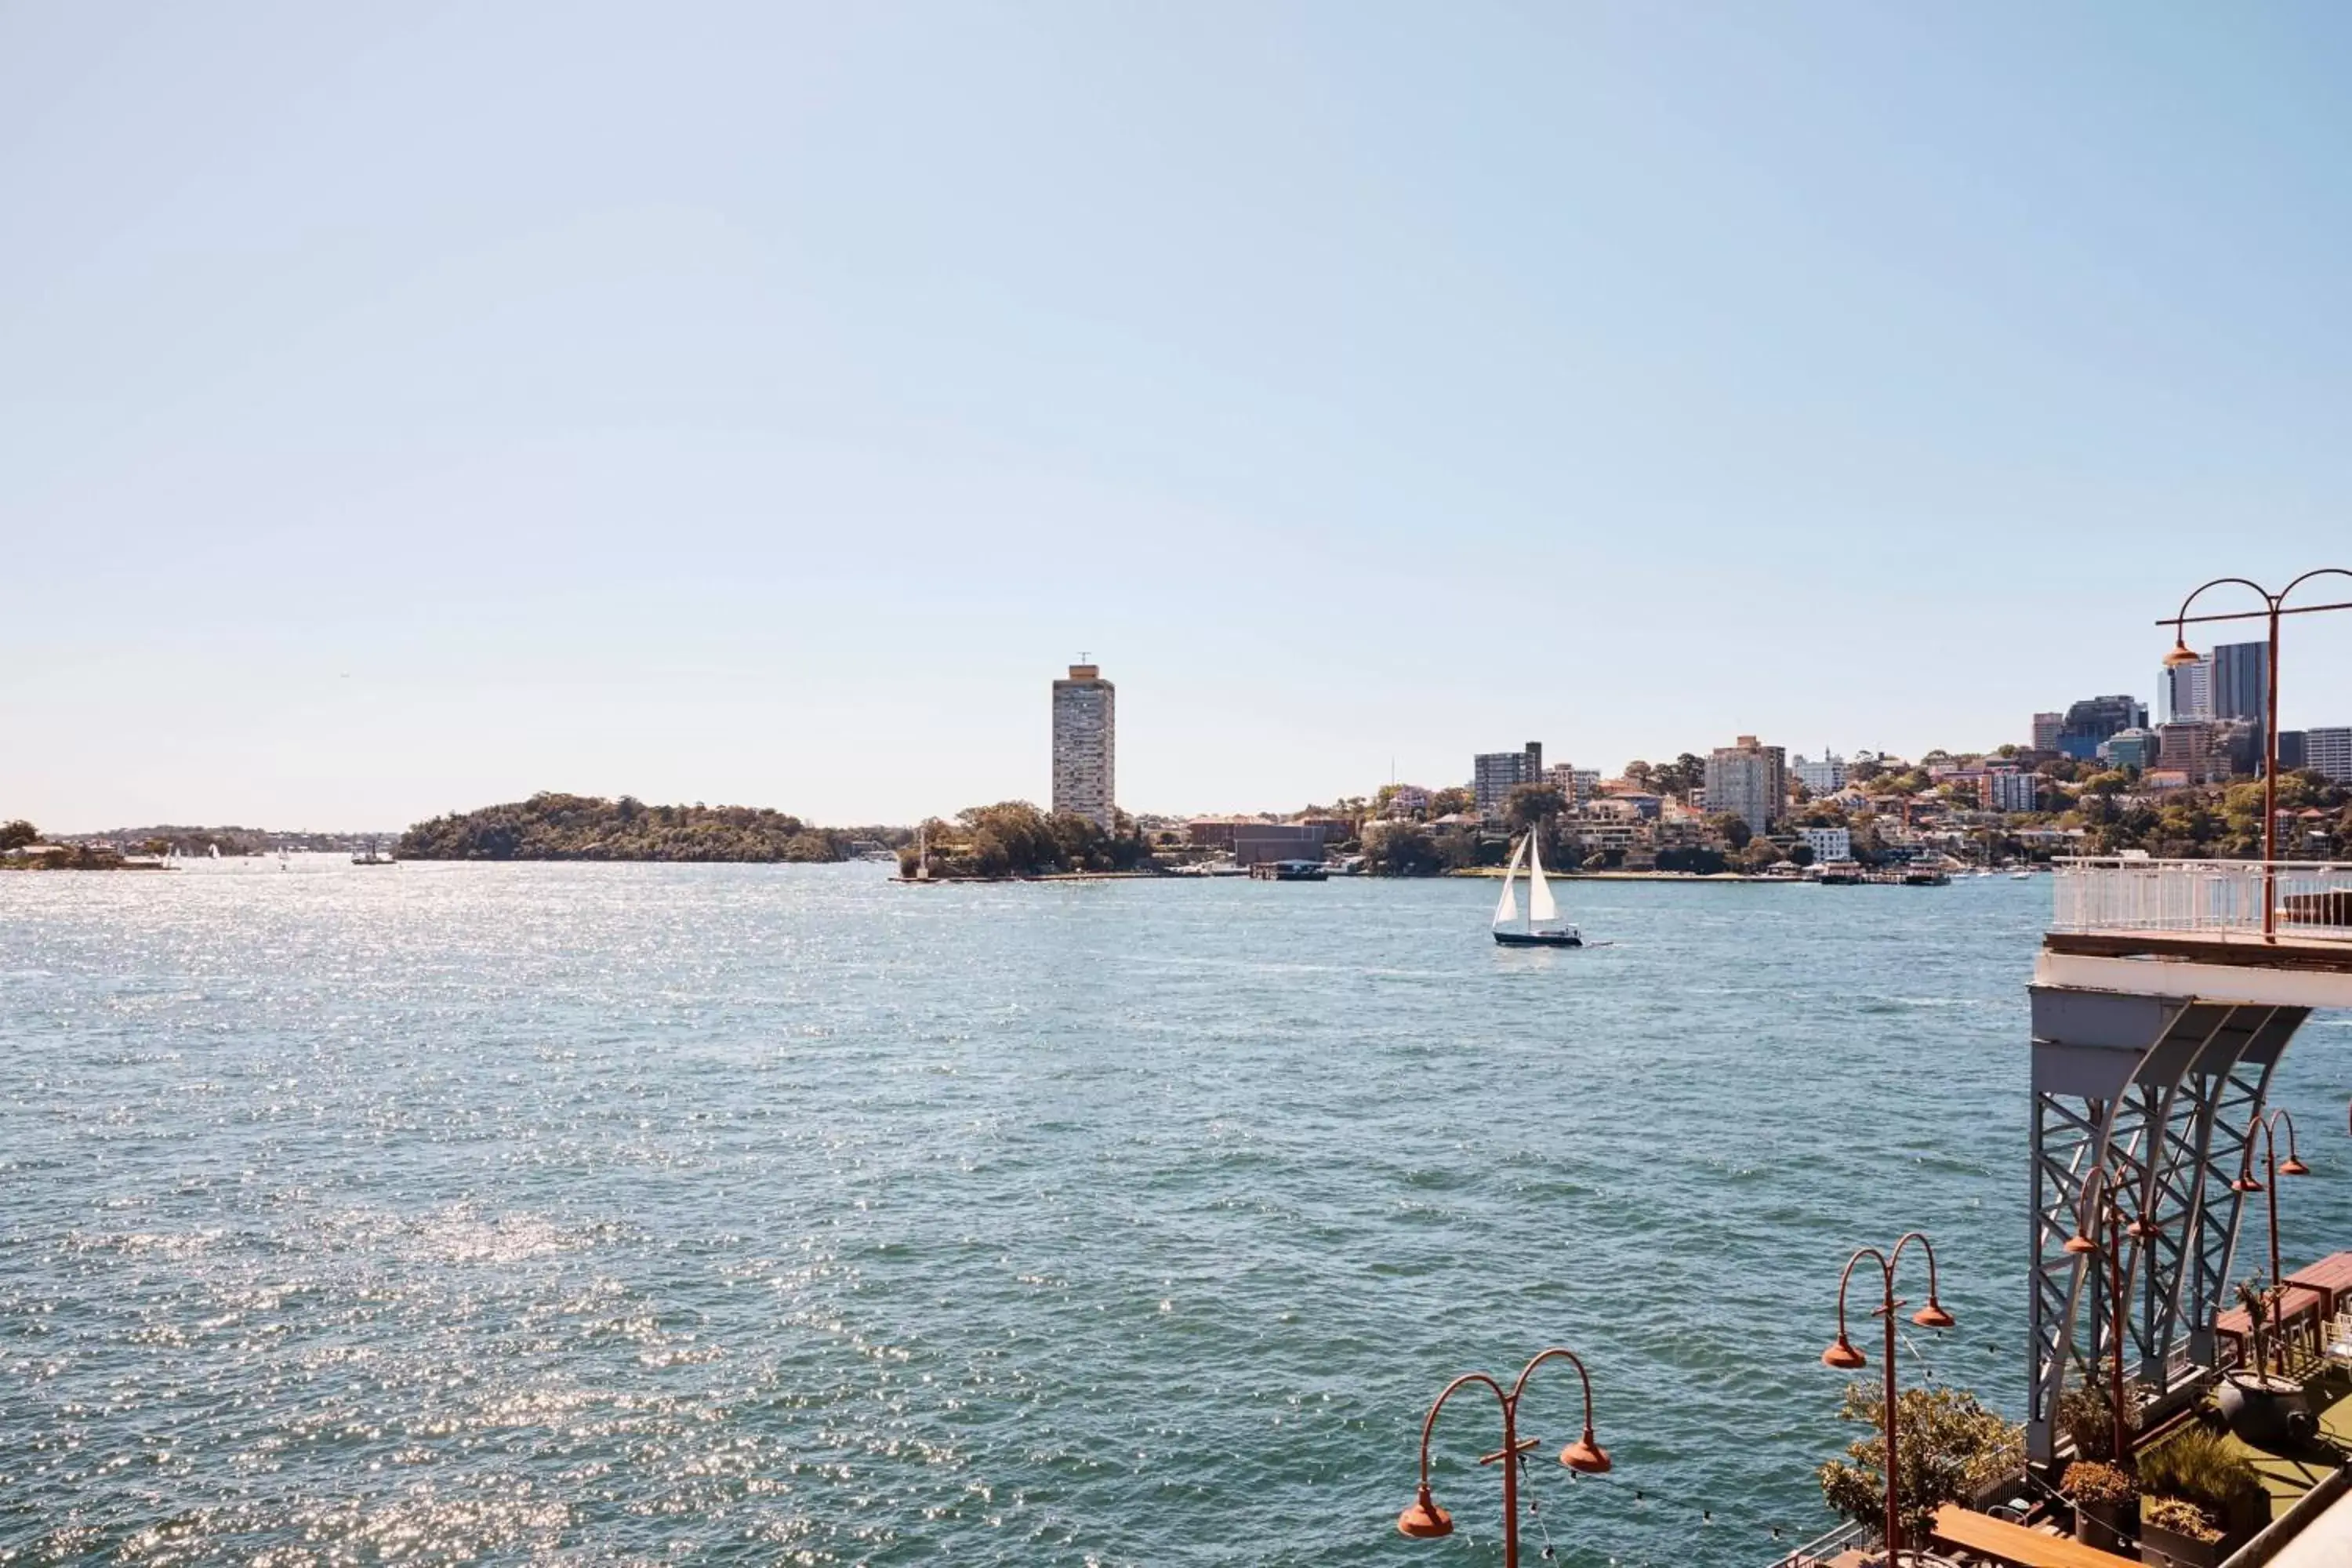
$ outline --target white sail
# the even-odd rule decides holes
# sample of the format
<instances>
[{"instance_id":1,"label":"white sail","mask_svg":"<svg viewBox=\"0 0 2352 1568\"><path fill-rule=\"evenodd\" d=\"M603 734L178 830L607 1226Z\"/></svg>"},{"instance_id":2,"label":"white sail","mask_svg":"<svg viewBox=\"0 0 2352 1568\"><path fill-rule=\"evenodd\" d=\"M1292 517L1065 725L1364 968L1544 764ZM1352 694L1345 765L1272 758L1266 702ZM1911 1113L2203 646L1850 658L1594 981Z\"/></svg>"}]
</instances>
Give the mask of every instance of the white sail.
<instances>
[{"instance_id":1,"label":"white sail","mask_svg":"<svg viewBox=\"0 0 2352 1568\"><path fill-rule=\"evenodd\" d=\"M1545 878L1536 840L1536 832L1532 829L1528 836L1529 868L1529 915L1531 925L1556 921L1559 917L1559 911Z\"/></svg>"},{"instance_id":2,"label":"white sail","mask_svg":"<svg viewBox=\"0 0 2352 1568\"><path fill-rule=\"evenodd\" d=\"M1526 847L1524 843L1515 848L1507 865L1502 890L1492 922L1498 927L1517 920L1518 912L1514 889L1514 881L1520 861L1521 854Z\"/></svg>"}]
</instances>

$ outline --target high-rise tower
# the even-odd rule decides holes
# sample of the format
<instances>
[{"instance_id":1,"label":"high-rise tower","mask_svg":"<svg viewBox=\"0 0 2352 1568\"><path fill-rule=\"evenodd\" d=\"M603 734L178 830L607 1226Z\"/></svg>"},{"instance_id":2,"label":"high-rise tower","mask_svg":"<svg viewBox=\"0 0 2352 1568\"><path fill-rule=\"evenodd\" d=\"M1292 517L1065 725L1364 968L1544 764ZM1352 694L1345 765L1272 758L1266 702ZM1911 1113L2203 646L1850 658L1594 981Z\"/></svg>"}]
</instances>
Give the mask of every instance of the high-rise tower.
<instances>
[{"instance_id":1,"label":"high-rise tower","mask_svg":"<svg viewBox=\"0 0 2352 1568\"><path fill-rule=\"evenodd\" d=\"M1092 663L1069 666L1068 677L1053 683L1052 809L1082 816L1108 833L1115 828L1115 688Z\"/></svg>"}]
</instances>

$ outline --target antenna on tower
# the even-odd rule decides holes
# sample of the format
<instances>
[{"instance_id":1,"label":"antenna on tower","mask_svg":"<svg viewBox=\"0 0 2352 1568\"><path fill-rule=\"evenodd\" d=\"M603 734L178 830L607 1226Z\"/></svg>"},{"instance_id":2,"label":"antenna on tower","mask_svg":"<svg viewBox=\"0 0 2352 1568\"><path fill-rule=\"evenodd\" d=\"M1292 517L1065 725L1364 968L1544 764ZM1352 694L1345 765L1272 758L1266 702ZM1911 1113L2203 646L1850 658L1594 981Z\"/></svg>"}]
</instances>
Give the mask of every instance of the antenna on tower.
<instances>
[{"instance_id":1,"label":"antenna on tower","mask_svg":"<svg viewBox=\"0 0 2352 1568\"><path fill-rule=\"evenodd\" d=\"M1090 652L1087 650L1081 650L1078 663L1083 664L1087 664L1092 662Z\"/></svg>"}]
</instances>

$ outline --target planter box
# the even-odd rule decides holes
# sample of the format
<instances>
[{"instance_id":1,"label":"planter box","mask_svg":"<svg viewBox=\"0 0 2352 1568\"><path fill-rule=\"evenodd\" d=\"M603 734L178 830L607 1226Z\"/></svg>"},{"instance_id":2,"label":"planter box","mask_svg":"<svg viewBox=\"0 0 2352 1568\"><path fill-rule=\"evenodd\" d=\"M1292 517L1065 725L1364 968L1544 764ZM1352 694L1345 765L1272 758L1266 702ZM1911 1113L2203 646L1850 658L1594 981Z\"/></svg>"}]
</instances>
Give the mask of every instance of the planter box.
<instances>
[{"instance_id":1,"label":"planter box","mask_svg":"<svg viewBox=\"0 0 2352 1568\"><path fill-rule=\"evenodd\" d=\"M2218 1568L2245 1538L2233 1542L2227 1536L2208 1544L2162 1527L2142 1521L2139 1532L2139 1563L2163 1568Z\"/></svg>"},{"instance_id":2,"label":"planter box","mask_svg":"<svg viewBox=\"0 0 2352 1568\"><path fill-rule=\"evenodd\" d=\"M2097 1503L2075 1502L2075 1538L2085 1546L2123 1555L2129 1550L2125 1538L2137 1526L2137 1499L2121 1502Z\"/></svg>"}]
</instances>

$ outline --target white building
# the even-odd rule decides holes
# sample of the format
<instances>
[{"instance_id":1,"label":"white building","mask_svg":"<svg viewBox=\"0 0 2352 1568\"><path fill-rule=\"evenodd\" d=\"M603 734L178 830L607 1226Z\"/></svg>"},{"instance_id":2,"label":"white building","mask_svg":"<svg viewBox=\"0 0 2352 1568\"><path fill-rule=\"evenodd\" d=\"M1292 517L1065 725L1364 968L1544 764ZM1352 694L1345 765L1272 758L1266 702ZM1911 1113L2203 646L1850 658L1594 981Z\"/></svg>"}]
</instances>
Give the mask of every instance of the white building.
<instances>
[{"instance_id":1,"label":"white building","mask_svg":"<svg viewBox=\"0 0 2352 1568\"><path fill-rule=\"evenodd\" d=\"M1571 806L1592 800L1598 795L1601 773L1598 769L1577 769L1570 763L1554 763L1545 770L1545 781L1560 792L1567 804Z\"/></svg>"},{"instance_id":2,"label":"white building","mask_svg":"<svg viewBox=\"0 0 2352 1568\"><path fill-rule=\"evenodd\" d=\"M1706 763L1705 786L1707 811L1737 816L1754 833L1762 834L1786 814L1787 772L1783 748L1760 745L1755 736L1741 736L1733 747L1715 748Z\"/></svg>"},{"instance_id":3,"label":"white building","mask_svg":"<svg viewBox=\"0 0 2352 1568\"><path fill-rule=\"evenodd\" d=\"M2035 774L2019 770L2002 769L1990 773L1986 802L1987 808L1996 812L2010 813L2032 812L2037 808L2040 782Z\"/></svg>"},{"instance_id":4,"label":"white building","mask_svg":"<svg viewBox=\"0 0 2352 1568\"><path fill-rule=\"evenodd\" d=\"M2213 703L2213 659L2210 654L2200 658L2193 663L2162 669L2159 678L2159 688L2166 721L2210 721L2216 717Z\"/></svg>"},{"instance_id":5,"label":"white building","mask_svg":"<svg viewBox=\"0 0 2352 1568\"><path fill-rule=\"evenodd\" d=\"M1052 809L1056 813L1070 812L1087 818L1107 832L1115 830L1115 687L1100 677L1097 665L1082 664L1070 666L1068 678L1053 682Z\"/></svg>"},{"instance_id":6,"label":"white building","mask_svg":"<svg viewBox=\"0 0 2352 1568\"><path fill-rule=\"evenodd\" d=\"M2352 728L2311 729L2305 732L2305 766L2337 783L2352 784Z\"/></svg>"},{"instance_id":7,"label":"white building","mask_svg":"<svg viewBox=\"0 0 2352 1568\"><path fill-rule=\"evenodd\" d=\"M1846 761L1835 753L1826 752L1820 760L1809 760L1801 753L1790 763L1790 772L1818 798L1832 793L1844 785L1846 775Z\"/></svg>"},{"instance_id":8,"label":"white building","mask_svg":"<svg viewBox=\"0 0 2352 1568\"><path fill-rule=\"evenodd\" d=\"M1843 827L1807 827L1801 831L1800 837L1812 851L1815 864L1852 859L1850 831Z\"/></svg>"}]
</instances>

